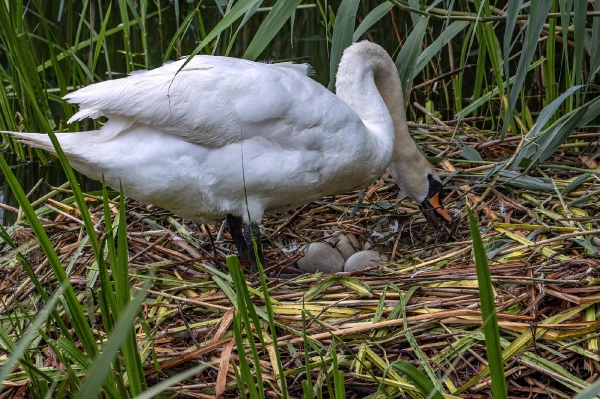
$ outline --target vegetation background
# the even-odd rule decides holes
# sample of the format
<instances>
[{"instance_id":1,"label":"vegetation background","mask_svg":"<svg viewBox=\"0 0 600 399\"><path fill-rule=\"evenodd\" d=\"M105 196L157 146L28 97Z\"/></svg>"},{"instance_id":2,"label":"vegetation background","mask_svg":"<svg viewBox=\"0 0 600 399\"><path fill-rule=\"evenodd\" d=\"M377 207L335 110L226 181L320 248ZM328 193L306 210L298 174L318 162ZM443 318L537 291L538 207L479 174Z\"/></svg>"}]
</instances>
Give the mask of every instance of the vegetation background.
<instances>
[{"instance_id":1,"label":"vegetation background","mask_svg":"<svg viewBox=\"0 0 600 399\"><path fill-rule=\"evenodd\" d=\"M315 79L332 89L336 67L344 47L357 40L371 40L383 46L396 61L416 139L435 163L445 158L469 172L447 171L463 192L459 198L475 208L498 186L525 201L514 206L529 216L517 220L508 217L506 227L471 218L475 247L468 244L452 257L424 260L442 269L448 259L464 261L472 249L479 260L470 273L480 279L466 303L454 305L464 313L467 305L481 309L476 328L454 329L451 353L424 347L415 339L449 332L440 323L408 328L407 307L413 294L432 280L425 280L406 289L401 282L407 270L386 269L388 285L359 277L308 278L295 286L271 285L264 279L247 283L236 260L228 257L229 275L209 265L194 266L197 273L186 284L196 284L197 292L173 298L158 289L179 287L176 292L187 288L165 265L181 263L181 258L146 264L129 272L138 251L132 237L159 238L171 229L189 244L188 252L208 245L207 237L193 237L183 222L161 214L155 221L126 206L124 198L72 171L65 159L25 147L4 135L5 150L1 161L4 228L1 260L7 283L19 276L18 289L2 293L0 348L6 354L0 380L8 381L4 387L14 397L153 397L179 394L203 398L224 392L232 397L458 397L463 391L472 397L508 397L504 382L509 375L511 394L592 397L599 368L597 327L593 290L574 291L545 320L530 312L540 301L532 284L542 284L548 271L538 269L527 278L509 283L488 271L486 258L492 259L504 250L516 255L498 264L541 256L545 262L578 260L597 254L597 124L599 115L598 72L600 67L600 2L583 0L0 0L0 130L54 133L94 128L100 122L64 123L76 110L61 97L75 89L102 80L120 78L135 70L154 68L169 60L192 54L228 55L256 60L309 62L315 69ZM349 315L338 309L349 309L374 323L404 321L397 332L385 325L376 332L333 333L329 322ZM174 323L190 334L186 349L161 344L164 323ZM501 322L499 327L496 312L528 317L543 328L523 328ZM220 325L218 339L198 343L191 330ZM375 298L337 308L340 298L327 291L333 284L352 298ZM591 272L580 278L554 278L552 284L596 284ZM478 241L479 228L485 235L500 228L511 228L503 240ZM67 214L77 225L55 232L60 223L47 223L49 217ZM575 317L583 323L572 328L570 334L552 334L551 325L573 322ZM127 221L144 219L152 233L128 230ZM400 357L392 344L411 347L411 355ZM559 234L551 239L556 247L537 246L548 234ZM194 314L194 323L187 323L183 310ZM452 270L440 277L456 283ZM517 233L534 226L534 236ZM137 313L142 301L151 312ZM518 190L530 190L529 198L518 196ZM541 344L544 357L530 347ZM519 208L533 207L535 217ZM310 329L317 324L325 336ZM293 298L294 303L283 303L281 298ZM300 338L293 343L284 334ZM585 380L577 371L586 368ZM317 316L328 314L325 324ZM411 264L416 271L424 262Z\"/></svg>"}]
</instances>

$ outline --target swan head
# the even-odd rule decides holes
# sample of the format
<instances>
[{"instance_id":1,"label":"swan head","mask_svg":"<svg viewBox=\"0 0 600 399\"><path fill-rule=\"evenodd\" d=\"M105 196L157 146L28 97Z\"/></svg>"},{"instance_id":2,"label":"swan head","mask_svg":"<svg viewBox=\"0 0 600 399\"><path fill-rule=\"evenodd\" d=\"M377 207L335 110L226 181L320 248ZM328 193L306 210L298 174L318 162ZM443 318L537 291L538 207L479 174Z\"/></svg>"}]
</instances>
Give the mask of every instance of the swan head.
<instances>
[{"instance_id":1,"label":"swan head","mask_svg":"<svg viewBox=\"0 0 600 399\"><path fill-rule=\"evenodd\" d=\"M440 228L439 219L449 223L453 220L443 206L443 200L445 196L444 188L440 178L431 164L417 150L410 161L396 162L392 161L388 168L389 173L398 185L402 194L406 195L419 205L429 223L435 228Z\"/></svg>"},{"instance_id":2,"label":"swan head","mask_svg":"<svg viewBox=\"0 0 600 399\"><path fill-rule=\"evenodd\" d=\"M427 173L428 185L428 190L424 199L419 203L419 207L424 211L424 214L429 223L436 228L439 228L438 217L446 222L452 222L453 219L443 207L443 200L445 196L444 187L437 174Z\"/></svg>"}]
</instances>

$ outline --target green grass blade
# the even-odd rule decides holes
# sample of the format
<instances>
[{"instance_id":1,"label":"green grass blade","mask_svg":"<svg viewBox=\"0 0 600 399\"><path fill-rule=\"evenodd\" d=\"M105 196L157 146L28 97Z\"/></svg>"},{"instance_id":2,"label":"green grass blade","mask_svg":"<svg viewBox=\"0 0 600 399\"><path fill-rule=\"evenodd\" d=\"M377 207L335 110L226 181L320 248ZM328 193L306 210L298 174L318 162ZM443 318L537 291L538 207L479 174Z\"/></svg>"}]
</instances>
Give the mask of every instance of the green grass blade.
<instances>
[{"instance_id":1,"label":"green grass blade","mask_svg":"<svg viewBox=\"0 0 600 399\"><path fill-rule=\"evenodd\" d=\"M124 195L121 186L120 195L118 233L118 244L117 261L115 266L113 266L113 277L115 284L115 291L119 318L131 303L129 281L129 275L127 231L127 222L125 210ZM129 381L130 388L133 395L138 395L146 390L146 382L137 346L137 341L135 333L134 326L130 324L128 335L123 342L123 355Z\"/></svg>"},{"instance_id":2,"label":"green grass blade","mask_svg":"<svg viewBox=\"0 0 600 399\"><path fill-rule=\"evenodd\" d=\"M412 31L406 40L397 57L395 63L397 67L401 83L404 96L404 99L408 99L409 94L412 89L412 84L414 73L419 55L421 54L423 39L426 32L429 19L421 15L414 26Z\"/></svg>"},{"instance_id":3,"label":"green grass blade","mask_svg":"<svg viewBox=\"0 0 600 399\"><path fill-rule=\"evenodd\" d=\"M424 398L439 399L444 399L444 397L434 386L424 373L423 373L411 364L403 360L398 360L389 365L389 367L402 376L409 382L416 387L418 391L422 394Z\"/></svg>"},{"instance_id":4,"label":"green grass blade","mask_svg":"<svg viewBox=\"0 0 600 399\"><path fill-rule=\"evenodd\" d=\"M60 162L64 172L67 177L80 212L81 218L83 221L95 256L97 260L103 256L95 231L95 229L82 192L74 173L53 131L49 131L48 133ZM91 343L84 347L90 355L97 353L97 349L94 339L93 349ZM90 329L86 322L86 326L80 326L81 330Z\"/></svg>"},{"instance_id":5,"label":"green grass blade","mask_svg":"<svg viewBox=\"0 0 600 399\"><path fill-rule=\"evenodd\" d=\"M80 368L81 372L86 373L92 364L92 360L80 351L73 342L70 341L63 336L54 344L50 344L53 350L67 358ZM122 382L122 376L116 376L119 385L115 385L112 381L108 379L104 381L102 386L107 396L115 398L123 397L127 397L127 393ZM77 379L77 384L78 382L77 390L79 390L80 381L78 376ZM115 362L119 361L118 357ZM53 341L48 341L49 343Z\"/></svg>"},{"instance_id":6,"label":"green grass blade","mask_svg":"<svg viewBox=\"0 0 600 399\"><path fill-rule=\"evenodd\" d=\"M568 43L569 37L569 30L572 11L573 13L573 0L558 0L561 17L560 19L561 23L563 43ZM570 53L569 46L562 45L563 52L562 55L563 60L562 62L564 69L562 75L564 79L564 87L570 87L574 85L574 78L572 74L572 66L570 62ZM566 101L564 111L567 113L572 111L574 103L571 96L567 102Z\"/></svg>"},{"instance_id":7,"label":"green grass blade","mask_svg":"<svg viewBox=\"0 0 600 399\"><path fill-rule=\"evenodd\" d=\"M253 38L244 54L243 58L251 60L255 60L281 29L285 23L290 17L302 0L278 0L263 22Z\"/></svg>"},{"instance_id":8,"label":"green grass blade","mask_svg":"<svg viewBox=\"0 0 600 399\"><path fill-rule=\"evenodd\" d=\"M511 117L527 75L527 70L532 61L538 45L539 37L553 1L545 0L532 0L530 7L531 13L528 22L529 22L521 55L518 65L512 90L510 92L508 106L505 113L501 138L504 137L510 124ZM505 73L508 75L508 71Z\"/></svg>"},{"instance_id":9,"label":"green grass blade","mask_svg":"<svg viewBox=\"0 0 600 399\"><path fill-rule=\"evenodd\" d=\"M438 55L442 48L460 32L470 24L465 21L456 21L443 30L436 40L423 51L419 56L415 65L412 76L413 79L424 69L427 64L434 56Z\"/></svg>"},{"instance_id":10,"label":"green grass blade","mask_svg":"<svg viewBox=\"0 0 600 399\"><path fill-rule=\"evenodd\" d=\"M56 277L60 284L67 282L64 294L70 315L73 327L76 333L88 355L93 357L99 352L93 335L80 303L70 283L62 265L54 249L52 244L31 205L13 173L3 156L0 154L0 166L11 189L38 240ZM82 215L87 213L83 207Z\"/></svg>"},{"instance_id":11,"label":"green grass blade","mask_svg":"<svg viewBox=\"0 0 600 399\"><path fill-rule=\"evenodd\" d=\"M310 339L308 338L306 320L306 312L304 308L304 301L303 304L303 308L301 312L302 324L302 336L304 340L304 364L306 372L306 380L302 383L305 393L304 397L312 397L313 391L313 384L310 366L309 345Z\"/></svg>"},{"instance_id":12,"label":"green grass blade","mask_svg":"<svg viewBox=\"0 0 600 399\"><path fill-rule=\"evenodd\" d=\"M251 398L258 398L257 385L251 373L246 356L242 332L242 314L240 311L236 311L233 318L234 336L236 343L240 365L240 378L236 378L236 382L238 385L239 390L243 397L245 397L245 393L244 383L248 389Z\"/></svg>"},{"instance_id":13,"label":"green grass blade","mask_svg":"<svg viewBox=\"0 0 600 399\"><path fill-rule=\"evenodd\" d=\"M334 383L334 391L335 399L346 399L345 391L345 387L344 374L339 368L336 347L336 341L334 338L331 345L332 367L332 371Z\"/></svg>"},{"instance_id":14,"label":"green grass blade","mask_svg":"<svg viewBox=\"0 0 600 399\"><path fill-rule=\"evenodd\" d=\"M229 27L259 0L240 0L227 12L223 18L192 52L180 68L178 72L182 70L191 60L196 55L209 43L217 37L222 32Z\"/></svg>"},{"instance_id":15,"label":"green grass blade","mask_svg":"<svg viewBox=\"0 0 600 399\"><path fill-rule=\"evenodd\" d=\"M471 104L455 114L455 118L462 118L467 116L471 114L476 110L491 100L493 97L498 96L499 92L500 92L498 87L494 87L494 89L488 92L484 95L478 98L474 101ZM540 59L531 65L528 71L532 70L543 63L546 59ZM510 78L510 82L514 82L515 77Z\"/></svg>"},{"instance_id":16,"label":"green grass blade","mask_svg":"<svg viewBox=\"0 0 600 399\"><path fill-rule=\"evenodd\" d=\"M577 128L577 127L582 125L582 121L588 110L588 105L583 105L575 110L568 119L558 121L540 135L540 139L535 141L538 147L531 158L531 162L543 162L551 156L560 146Z\"/></svg>"},{"instance_id":17,"label":"green grass blade","mask_svg":"<svg viewBox=\"0 0 600 399\"><path fill-rule=\"evenodd\" d=\"M226 258L229 271L233 282L238 292L238 304L242 306L239 310L244 309L242 317L244 317L244 322L247 322L247 327L250 328L250 320L251 320L258 332L261 328L256 309L249 294L249 290L238 258L235 254ZM262 335L258 333L258 337L262 345L264 346L264 341Z\"/></svg>"},{"instance_id":18,"label":"green grass blade","mask_svg":"<svg viewBox=\"0 0 600 399\"><path fill-rule=\"evenodd\" d=\"M406 296L401 296L400 301L401 303L402 317L404 321L403 324L407 341L412 348L415 354L421 363L421 366L429 380L437 392L444 392L442 384L436 377L436 375L427 357L423 352L408 325L406 311L406 307L412 293L411 292L407 292Z\"/></svg>"},{"instance_id":19,"label":"green grass blade","mask_svg":"<svg viewBox=\"0 0 600 399\"><path fill-rule=\"evenodd\" d=\"M264 399L263 380L258 353L254 339L254 335L252 329L253 324L261 343L264 347L264 340L262 336L260 323L253 303L249 295L246 281L243 275L238 257L234 255L226 257L226 261L234 286L236 287L239 313L248 337L248 341L250 345L250 349L256 374L256 383L252 377L252 383L259 387L257 391L257 396L253 396L252 389L250 397L258 397ZM249 388L250 379L244 378ZM240 353L240 357L245 355ZM241 350L239 346L237 350Z\"/></svg>"},{"instance_id":20,"label":"green grass blade","mask_svg":"<svg viewBox=\"0 0 600 399\"><path fill-rule=\"evenodd\" d=\"M104 16L104 20L102 24L101 29L98 35L94 52L92 66L92 73L96 70L97 61L101 50L104 45L104 41L106 34L106 30L108 23L110 19L110 15L112 8L112 2L110 2L108 7Z\"/></svg>"},{"instance_id":21,"label":"green grass blade","mask_svg":"<svg viewBox=\"0 0 600 399\"><path fill-rule=\"evenodd\" d=\"M576 395L575 394L574 399L593 399L597 398L600 394L600 380L598 380L581 391Z\"/></svg>"},{"instance_id":22,"label":"green grass blade","mask_svg":"<svg viewBox=\"0 0 600 399\"><path fill-rule=\"evenodd\" d=\"M574 82L575 85L580 85L584 82L583 77L584 47L585 46L586 24L587 2L583 1L574 1L574 16L573 20L574 40L573 66ZM577 107L581 102L582 97L580 91L575 94L576 101L575 102ZM594 43L594 47L598 47L598 43ZM548 3L552 3L549 0Z\"/></svg>"},{"instance_id":23,"label":"green grass blade","mask_svg":"<svg viewBox=\"0 0 600 399\"><path fill-rule=\"evenodd\" d=\"M29 263L18 249L17 245L14 242L5 228L0 225L0 237L14 250L18 251L16 258L24 269L44 302L50 301L46 291L43 287ZM69 330L57 311L53 311L52 314L53 318L58 325L63 334L73 341L73 337L69 334Z\"/></svg>"},{"instance_id":24,"label":"green grass blade","mask_svg":"<svg viewBox=\"0 0 600 399\"><path fill-rule=\"evenodd\" d=\"M334 91L336 78L336 75L341 58L345 49L352 44L354 30L357 10L358 10L359 0L343 0L338 9L336 16L334 29L332 39L331 49L329 63L330 61L330 78L328 86L329 90Z\"/></svg>"},{"instance_id":25,"label":"green grass blade","mask_svg":"<svg viewBox=\"0 0 600 399\"><path fill-rule=\"evenodd\" d=\"M463 85L464 77L464 70L456 75L458 76L452 78L453 84L454 104L456 109L456 113L460 113L463 108L464 94L463 96L464 89ZM468 56L469 55L473 37L475 36L475 27L472 23L467 30L462 42L469 43L469 45L463 45L460 54L460 65L466 65Z\"/></svg>"},{"instance_id":26,"label":"green grass blade","mask_svg":"<svg viewBox=\"0 0 600 399\"><path fill-rule=\"evenodd\" d=\"M201 3L199 3L197 7L188 14L182 23L178 27L176 32L171 39L168 45L163 57L163 63L170 59L173 50L177 44L181 39L189 27L194 18L197 14Z\"/></svg>"},{"instance_id":27,"label":"green grass blade","mask_svg":"<svg viewBox=\"0 0 600 399\"><path fill-rule=\"evenodd\" d=\"M61 296L67 287L68 286L68 282L62 284L52 297L38 314L23 336L21 337L0 369L0 381L6 381L7 377L11 372L14 365L18 363L20 359L28 348L30 343L38 333L38 330L54 310ZM3 383L0 387L0 392L2 392L5 386Z\"/></svg>"},{"instance_id":28,"label":"green grass blade","mask_svg":"<svg viewBox=\"0 0 600 399\"><path fill-rule=\"evenodd\" d=\"M140 306L146 296L148 288L151 282L147 281L142 288L136 294L125 310L120 316L113 332L108 338L107 343L104 347L102 353L96 357L88 372L80 390L75 397L77 399L84 399L97 397L103 383L110 372L111 367L113 360L117 355L118 351L122 344L130 334L133 323L139 311Z\"/></svg>"},{"instance_id":29,"label":"green grass blade","mask_svg":"<svg viewBox=\"0 0 600 399\"><path fill-rule=\"evenodd\" d=\"M111 218L112 213L110 212L108 193L104 178L102 179L102 190L105 232L105 236L103 240L105 243L102 247L107 249L109 262L113 268L117 264L117 256L115 248L113 228ZM103 256L98 261L101 289L108 294L102 296L107 307L111 312L106 316L117 316L118 308L115 295L109 294L115 292L109 276L108 269ZM109 333L115 320L111 319L112 321L106 326Z\"/></svg>"},{"instance_id":30,"label":"green grass blade","mask_svg":"<svg viewBox=\"0 0 600 399\"><path fill-rule=\"evenodd\" d=\"M216 363L214 362L208 362L179 373L155 385L148 389L144 392L136 396L135 395L135 399L150 399L158 397L168 388L176 384L201 372Z\"/></svg>"},{"instance_id":31,"label":"green grass blade","mask_svg":"<svg viewBox=\"0 0 600 399\"><path fill-rule=\"evenodd\" d=\"M54 67L57 82L60 89L61 96L64 96L67 92L67 85L64 74L56 56L55 49L55 45L56 39L52 33L48 25L48 22L44 14L44 10L40 0L36 0L36 7L40 15L40 20L44 30L48 44L48 48L50 55L50 59ZM60 101L63 105L63 109L65 113L64 118L70 118L73 113L72 111L74 107L67 102L61 99ZM47 113L51 115L51 113L48 109Z\"/></svg>"},{"instance_id":32,"label":"green grass blade","mask_svg":"<svg viewBox=\"0 0 600 399\"><path fill-rule=\"evenodd\" d=\"M272 305L272 300L269 294L268 287L263 267L260 261L258 261L258 271L260 279L263 296L265 304L267 321L268 323L270 332L272 337L277 337L277 331L275 327L274 313ZM278 345L274 344L273 349L275 356L276 365L273 366L277 368L280 388L282 391L283 399L287 399L288 395L286 382L280 352ZM258 259L258 243L253 237L252 242L255 253L256 259ZM261 344L265 345L264 340L261 339Z\"/></svg>"},{"instance_id":33,"label":"green grass blade","mask_svg":"<svg viewBox=\"0 0 600 399\"><path fill-rule=\"evenodd\" d=\"M54 380L52 383L52 384L44 397L44 399L51 399L53 394L57 387L58 383L58 381Z\"/></svg>"},{"instance_id":34,"label":"green grass blade","mask_svg":"<svg viewBox=\"0 0 600 399\"><path fill-rule=\"evenodd\" d=\"M231 37L228 45L224 55L228 57L235 43L237 36L240 31L248 21L256 12L262 3L260 0L259 2L255 3L251 8L247 10L242 20L238 25L235 32Z\"/></svg>"},{"instance_id":35,"label":"green grass blade","mask_svg":"<svg viewBox=\"0 0 600 399\"><path fill-rule=\"evenodd\" d=\"M393 6L392 2L384 2L378 6L371 11L363 20L356 29L354 33L352 38L352 42L358 41L363 34L376 23L389 13Z\"/></svg>"},{"instance_id":36,"label":"green grass blade","mask_svg":"<svg viewBox=\"0 0 600 399\"><path fill-rule=\"evenodd\" d=\"M30 38L31 34L24 29L23 18L14 7L3 1L0 5L0 21L1 33L0 38L8 64L7 69L18 71L17 78L12 81L16 84L11 88L18 98L24 98L20 111L24 115L23 124L26 130L43 129L49 133L55 126L54 120L50 111L46 91L46 82L42 80L32 66L37 62ZM47 160L41 150L32 151L38 156L42 163L47 164ZM17 2L18 5L23 6L22 2ZM3 72L7 71L3 68ZM10 118L14 117L14 113Z\"/></svg>"},{"instance_id":37,"label":"green grass blade","mask_svg":"<svg viewBox=\"0 0 600 399\"><path fill-rule=\"evenodd\" d=\"M557 34L549 34L546 43L545 55L546 59L543 69L544 73L544 77L545 97L544 106L546 106L553 102L558 96L559 85L556 79L556 63L561 61L556 56L556 48ZM548 32L556 32L557 22L556 18L551 18L549 22ZM553 0L550 12L556 12L558 5L557 1ZM555 115L550 119L549 123L555 122L559 115Z\"/></svg>"},{"instance_id":38,"label":"green grass blade","mask_svg":"<svg viewBox=\"0 0 600 399\"><path fill-rule=\"evenodd\" d=\"M79 42L75 45L70 47L66 50L56 55L56 59L59 61L71 57L80 50L89 46L94 43L99 39L96 35L95 37ZM120 25L114 28L108 29L106 32L105 37L111 36L119 32L123 31L124 27L122 23ZM42 72L43 70L53 66L52 62L53 61L49 60L44 62L36 67L37 72ZM147 15L147 18L155 17L162 11L166 10L166 8L159 10ZM129 26L135 26L137 23L135 19L127 21Z\"/></svg>"},{"instance_id":39,"label":"green grass blade","mask_svg":"<svg viewBox=\"0 0 600 399\"><path fill-rule=\"evenodd\" d=\"M509 97L510 95L510 72L509 65L510 51L513 34L516 24L517 16L521 8L522 0L509 0L506 13L507 19L505 25L505 33L503 45L503 58L504 66L503 70L505 78L506 92Z\"/></svg>"},{"instance_id":40,"label":"green grass blade","mask_svg":"<svg viewBox=\"0 0 600 399\"><path fill-rule=\"evenodd\" d=\"M118 213L119 217L117 229L117 243L116 264L113 265L113 276L115 288L116 303L117 307L115 310L117 319L119 317L120 313L126 309L130 302L129 272L128 271L128 251L127 232L125 206L123 192L121 186L119 201L120 199Z\"/></svg>"},{"instance_id":41,"label":"green grass blade","mask_svg":"<svg viewBox=\"0 0 600 399\"><path fill-rule=\"evenodd\" d=\"M236 362L231 362L232 368L234 372L235 380L235 382L238 388L239 393L239 397L242 399L246 399L247 397L245 393L245 390L242 378L241 369L240 371L235 363ZM236 320L234 315L233 323L234 325L234 336L237 340L237 332L237 328L236 324L239 320ZM242 361L242 359L240 359L240 364Z\"/></svg>"},{"instance_id":42,"label":"green grass blade","mask_svg":"<svg viewBox=\"0 0 600 399\"><path fill-rule=\"evenodd\" d=\"M476 21L476 31L480 46L478 60L478 64L486 66L488 58L495 82L499 89L500 94L504 92L504 82L502 74L502 65L501 61L502 57L500 45L492 24L479 21L481 17L491 17L491 12L488 1L474 0L475 7L479 10ZM485 68L477 68L476 75L474 93L474 98L479 98L484 81Z\"/></svg>"},{"instance_id":43,"label":"green grass blade","mask_svg":"<svg viewBox=\"0 0 600 399\"><path fill-rule=\"evenodd\" d=\"M123 40L124 50L126 61L126 70L128 73L134 70L133 60L132 53L130 46L130 27L127 0L118 0L118 5L120 13L121 19L121 23L123 26Z\"/></svg>"},{"instance_id":44,"label":"green grass blade","mask_svg":"<svg viewBox=\"0 0 600 399\"><path fill-rule=\"evenodd\" d=\"M536 366L546 371L550 374L555 374L564 377L564 380L558 380L556 381L577 392L582 388L577 388L577 386L584 387L590 386L587 382L566 370L565 368L554 362L531 352L526 352L521 355L521 359L536 364Z\"/></svg>"},{"instance_id":45,"label":"green grass blade","mask_svg":"<svg viewBox=\"0 0 600 399\"><path fill-rule=\"evenodd\" d=\"M540 134L541 130L546 124L556 113L563 102L577 90L578 90L584 86L575 86L570 88L564 93L543 109L540 113L533 129L528 133L527 137L529 141L525 146L524 145L516 156L515 160L511 166L511 170L518 168L522 160L533 156L535 149L539 148L540 144L538 141L546 140L547 133ZM554 125L549 128L552 129ZM558 145L562 144L561 141Z\"/></svg>"},{"instance_id":46,"label":"green grass blade","mask_svg":"<svg viewBox=\"0 0 600 399\"><path fill-rule=\"evenodd\" d=\"M599 71L600 65L600 46L596 45L592 45L591 51L590 62L590 69L588 77L588 83L590 83ZM600 18L593 18L593 22L591 38L591 43L600 43ZM600 12L600 1L596 1L594 4L594 11Z\"/></svg>"},{"instance_id":47,"label":"green grass blade","mask_svg":"<svg viewBox=\"0 0 600 399\"><path fill-rule=\"evenodd\" d=\"M492 383L492 391L494 399L504 399L508 398L506 379L504 373L504 367L502 359L502 350L494 297L494 292L487 260L486 254L481 237L478 224L470 208L467 208L473 243L473 250L475 258L483 323L483 329L486 340L485 344Z\"/></svg>"}]
</instances>

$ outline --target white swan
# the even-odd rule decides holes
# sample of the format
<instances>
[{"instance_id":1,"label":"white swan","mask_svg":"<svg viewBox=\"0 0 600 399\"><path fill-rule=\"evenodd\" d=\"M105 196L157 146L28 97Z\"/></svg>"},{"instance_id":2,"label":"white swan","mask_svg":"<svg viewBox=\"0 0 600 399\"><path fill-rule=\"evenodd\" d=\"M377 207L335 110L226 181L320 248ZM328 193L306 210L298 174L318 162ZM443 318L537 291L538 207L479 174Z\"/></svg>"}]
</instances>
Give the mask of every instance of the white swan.
<instances>
[{"instance_id":1,"label":"white swan","mask_svg":"<svg viewBox=\"0 0 600 399\"><path fill-rule=\"evenodd\" d=\"M345 49L337 76L337 96L307 76L308 66L289 63L267 64L231 58L197 55L177 74L184 61L172 62L150 71L137 72L126 78L94 84L64 96L69 102L79 104L80 109L68 122L104 116L109 120L100 130L56 135L73 168L94 179L101 179L103 173L108 186L119 187L120 181L126 196L163 207L185 218L205 223L227 216L232 235L241 257L253 259L248 250L248 229L242 234L241 222L252 223L255 230L266 212L285 211L328 195L347 192L369 186L387 167L402 191L424 208L435 209L438 215L449 221L450 217L441 206L443 187L433 167L419 151L409 135L396 65L379 45L363 41ZM12 133L25 143L54 152L53 146L45 134Z\"/></svg>"}]
</instances>

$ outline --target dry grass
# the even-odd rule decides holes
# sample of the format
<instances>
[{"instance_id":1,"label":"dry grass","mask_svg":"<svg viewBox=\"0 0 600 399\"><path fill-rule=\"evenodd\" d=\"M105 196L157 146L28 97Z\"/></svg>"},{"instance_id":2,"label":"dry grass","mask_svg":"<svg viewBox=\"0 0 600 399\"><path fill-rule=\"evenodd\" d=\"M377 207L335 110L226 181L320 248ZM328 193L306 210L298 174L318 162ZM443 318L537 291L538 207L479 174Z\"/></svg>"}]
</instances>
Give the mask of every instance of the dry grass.
<instances>
[{"instance_id":1,"label":"dry grass","mask_svg":"<svg viewBox=\"0 0 600 399\"><path fill-rule=\"evenodd\" d=\"M302 309L310 312L306 332L313 344L311 362L330 361L333 335L344 342L336 345L348 397L363 398L377 389L372 376L382 377L382 368L400 357L420 365L425 358L450 393L470 382L462 397L490 398L477 283L465 205L475 206L489 259L506 358L505 366L510 397L568 397L597 378L600 367L598 349L600 322L596 321L600 259L594 251L598 246L598 171L596 163L578 155L593 152L600 134L579 132L545 164L530 174L538 179L520 188L505 175L485 176L497 164L509 161L520 143L520 136L501 143L467 125L444 123L437 127L421 128L419 142L429 155L440 155L452 160L442 162L450 189L446 202L461 220L451 229L434 233L410 199L399 200L396 185L385 177L363 192L329 197L283 215L266 217L263 227L264 249L271 272L283 270L301 255L292 249L336 232L351 233L386 254L391 262L344 277L301 275L291 280L268 279L278 328L277 340L292 397L300 397L305 370ZM157 277L142 312L152 336L151 340L137 322L149 386L173 373L204 361L226 359L177 388L182 397L209 398L226 387L225 397L238 397L229 358L235 362L239 353L232 338L232 297L217 284L228 280L224 258L233 252L233 245L219 225L202 226L182 220L162 210L130 202L127 207L130 269L134 288L154 270ZM43 205L62 210L42 216L50 237L83 303L92 302L89 289L96 281L91 247L83 242L77 208L48 198ZM37 301L34 288L9 250L1 253L2 316L18 313L17 303L34 312ZM46 288L55 285L53 274L28 227L15 227L11 233ZM458 128L469 140L464 143L477 149L486 163L472 163L460 158L460 149L450 140ZM261 364L267 382L267 397L275 394L268 387L275 384L272 343L267 341ZM16 369L5 397L24 397L28 381ZM102 216L102 205L90 197L89 206L96 223ZM40 352L42 364L61 369L47 349ZM404 387L392 372L383 381L384 387ZM563 189L586 173L590 178L568 192ZM314 381L324 378L324 368L316 366L312 371ZM247 273L248 285L260 289L258 278ZM105 335L96 309L97 337ZM581 203L566 208L562 207L582 197ZM264 306L259 296L254 296L256 306Z\"/></svg>"}]
</instances>

